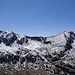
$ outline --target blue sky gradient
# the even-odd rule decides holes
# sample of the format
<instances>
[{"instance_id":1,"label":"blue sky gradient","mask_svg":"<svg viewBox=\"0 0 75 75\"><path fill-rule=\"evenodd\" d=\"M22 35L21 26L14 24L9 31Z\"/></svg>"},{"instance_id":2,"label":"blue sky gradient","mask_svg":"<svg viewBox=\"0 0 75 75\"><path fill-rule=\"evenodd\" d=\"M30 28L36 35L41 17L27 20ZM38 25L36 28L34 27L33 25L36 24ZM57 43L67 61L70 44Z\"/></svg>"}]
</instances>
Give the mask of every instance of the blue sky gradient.
<instances>
[{"instance_id":1,"label":"blue sky gradient","mask_svg":"<svg viewBox=\"0 0 75 75\"><path fill-rule=\"evenodd\" d=\"M75 0L0 0L0 30L10 30L20 34L24 34L32 36L48 36L56 34L62 32L66 30L75 30Z\"/></svg>"}]
</instances>

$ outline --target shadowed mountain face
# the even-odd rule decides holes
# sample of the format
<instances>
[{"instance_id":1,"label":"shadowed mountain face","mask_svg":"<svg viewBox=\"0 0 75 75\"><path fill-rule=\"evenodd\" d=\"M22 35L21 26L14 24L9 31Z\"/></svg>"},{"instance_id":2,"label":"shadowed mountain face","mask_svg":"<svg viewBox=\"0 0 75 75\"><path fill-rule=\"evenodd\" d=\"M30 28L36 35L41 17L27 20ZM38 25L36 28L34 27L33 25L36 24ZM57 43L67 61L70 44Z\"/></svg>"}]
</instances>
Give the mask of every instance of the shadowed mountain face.
<instances>
[{"instance_id":1,"label":"shadowed mountain face","mask_svg":"<svg viewBox=\"0 0 75 75\"><path fill-rule=\"evenodd\" d=\"M0 67L1 67L9 65L13 67L18 68L20 66L31 68L34 68L32 69L37 70L41 68L55 75L75 75L75 32L73 31L66 31L62 33L49 37L31 37L23 35L17 34L11 31L0 31Z\"/></svg>"}]
</instances>

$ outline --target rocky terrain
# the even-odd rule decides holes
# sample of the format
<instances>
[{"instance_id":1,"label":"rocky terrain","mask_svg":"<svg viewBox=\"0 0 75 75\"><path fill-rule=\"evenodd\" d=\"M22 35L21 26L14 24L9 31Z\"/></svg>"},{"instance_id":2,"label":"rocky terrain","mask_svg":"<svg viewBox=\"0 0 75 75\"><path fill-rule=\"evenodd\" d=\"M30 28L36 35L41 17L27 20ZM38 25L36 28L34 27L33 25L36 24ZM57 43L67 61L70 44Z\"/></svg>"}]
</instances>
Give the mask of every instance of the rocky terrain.
<instances>
[{"instance_id":1,"label":"rocky terrain","mask_svg":"<svg viewBox=\"0 0 75 75\"><path fill-rule=\"evenodd\" d=\"M40 37L34 36L36 37L31 37L24 35L17 34L11 31L0 31L0 75L52 75L50 74L57 75L75 75L75 32L73 31L65 31L59 34L53 36L47 37Z\"/></svg>"}]
</instances>

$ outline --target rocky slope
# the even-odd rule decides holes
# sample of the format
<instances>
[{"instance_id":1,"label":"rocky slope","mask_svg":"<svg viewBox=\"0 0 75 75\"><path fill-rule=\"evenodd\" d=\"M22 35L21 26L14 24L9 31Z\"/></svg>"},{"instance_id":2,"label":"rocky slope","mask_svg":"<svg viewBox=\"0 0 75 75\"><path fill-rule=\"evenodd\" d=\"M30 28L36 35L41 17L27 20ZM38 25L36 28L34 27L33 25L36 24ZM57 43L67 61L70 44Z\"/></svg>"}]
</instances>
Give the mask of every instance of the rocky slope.
<instances>
[{"instance_id":1,"label":"rocky slope","mask_svg":"<svg viewBox=\"0 0 75 75\"><path fill-rule=\"evenodd\" d=\"M73 31L64 31L64 32L53 36L47 37L31 37L24 35L17 34L11 31L0 31L0 69L4 67L4 66L7 67L8 65L13 67L13 68L17 69L20 67L18 66L24 67L28 67L30 70L31 68L35 70L44 69L44 71L49 72L55 75L75 75L75 32Z\"/></svg>"}]
</instances>

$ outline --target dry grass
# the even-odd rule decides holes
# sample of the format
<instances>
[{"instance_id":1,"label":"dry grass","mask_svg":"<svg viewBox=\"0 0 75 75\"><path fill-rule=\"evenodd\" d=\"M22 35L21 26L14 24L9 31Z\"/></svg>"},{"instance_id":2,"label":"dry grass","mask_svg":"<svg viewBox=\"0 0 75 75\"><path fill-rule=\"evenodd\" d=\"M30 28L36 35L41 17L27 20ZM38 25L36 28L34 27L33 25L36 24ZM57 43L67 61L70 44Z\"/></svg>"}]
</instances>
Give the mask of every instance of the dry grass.
<instances>
[{"instance_id":1,"label":"dry grass","mask_svg":"<svg viewBox=\"0 0 75 75\"><path fill-rule=\"evenodd\" d=\"M12 67L0 67L0 75L53 75L48 72L40 68L41 69L35 70L23 67L18 67L20 68L16 69Z\"/></svg>"}]
</instances>

